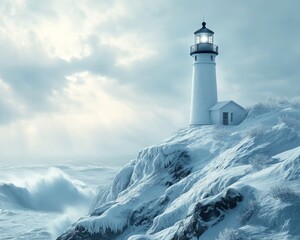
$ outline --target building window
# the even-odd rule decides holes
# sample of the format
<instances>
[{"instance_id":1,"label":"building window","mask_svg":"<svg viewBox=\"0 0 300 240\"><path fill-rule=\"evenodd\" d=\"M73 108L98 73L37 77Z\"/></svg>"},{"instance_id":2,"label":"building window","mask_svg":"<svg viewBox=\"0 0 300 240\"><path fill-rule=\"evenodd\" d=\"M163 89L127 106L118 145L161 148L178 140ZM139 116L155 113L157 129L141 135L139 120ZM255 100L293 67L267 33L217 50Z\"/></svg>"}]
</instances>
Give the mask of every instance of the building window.
<instances>
[{"instance_id":1,"label":"building window","mask_svg":"<svg viewBox=\"0 0 300 240\"><path fill-rule=\"evenodd\" d=\"M197 56L195 56L195 61L197 61Z\"/></svg>"},{"instance_id":2,"label":"building window","mask_svg":"<svg viewBox=\"0 0 300 240\"><path fill-rule=\"evenodd\" d=\"M211 54L211 61L213 61L213 56Z\"/></svg>"},{"instance_id":3,"label":"building window","mask_svg":"<svg viewBox=\"0 0 300 240\"><path fill-rule=\"evenodd\" d=\"M233 122L233 113L231 113L230 116L231 122Z\"/></svg>"}]
</instances>

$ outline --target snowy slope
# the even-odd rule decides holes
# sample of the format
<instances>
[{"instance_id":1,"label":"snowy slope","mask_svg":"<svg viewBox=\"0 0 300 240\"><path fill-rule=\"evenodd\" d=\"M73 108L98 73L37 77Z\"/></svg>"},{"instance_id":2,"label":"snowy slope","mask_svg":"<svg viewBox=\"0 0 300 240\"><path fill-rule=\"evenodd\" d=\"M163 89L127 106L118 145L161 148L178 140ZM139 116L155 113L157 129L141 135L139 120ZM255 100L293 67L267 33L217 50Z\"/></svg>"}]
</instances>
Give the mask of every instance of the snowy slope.
<instances>
[{"instance_id":1,"label":"snowy slope","mask_svg":"<svg viewBox=\"0 0 300 240\"><path fill-rule=\"evenodd\" d=\"M62 240L81 239L122 239L137 240L160 239L168 240L203 239L273 239L300 239L300 98L289 100L271 100L266 103L258 104L251 108L245 121L237 126L203 126L184 129L179 131L164 142L157 145L146 148L139 153L137 158L132 161L117 174L111 186L101 189L92 206L90 215L82 218L62 235L58 239Z\"/></svg>"}]
</instances>

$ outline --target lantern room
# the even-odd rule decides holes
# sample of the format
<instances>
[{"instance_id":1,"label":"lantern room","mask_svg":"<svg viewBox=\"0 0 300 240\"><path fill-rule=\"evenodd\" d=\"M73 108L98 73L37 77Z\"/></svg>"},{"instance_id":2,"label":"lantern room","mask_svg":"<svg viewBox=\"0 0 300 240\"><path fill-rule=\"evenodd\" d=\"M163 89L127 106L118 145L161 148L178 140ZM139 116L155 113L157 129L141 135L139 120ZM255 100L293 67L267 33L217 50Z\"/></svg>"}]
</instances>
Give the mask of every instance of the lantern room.
<instances>
[{"instance_id":1,"label":"lantern room","mask_svg":"<svg viewBox=\"0 0 300 240\"><path fill-rule=\"evenodd\" d=\"M218 55L218 46L214 45L214 32L207 28L206 27L206 22L203 22L202 24L202 28L201 28L195 32L194 33L195 38L194 42L195 41L194 45L192 45L190 51L190 55L192 55L198 53L213 53L217 55Z\"/></svg>"},{"instance_id":2,"label":"lantern room","mask_svg":"<svg viewBox=\"0 0 300 240\"><path fill-rule=\"evenodd\" d=\"M202 24L202 28L198 30L194 33L195 35L195 44L204 43L208 43L213 44L213 36L214 32L207 28L206 29L206 24L204 21Z\"/></svg>"}]
</instances>

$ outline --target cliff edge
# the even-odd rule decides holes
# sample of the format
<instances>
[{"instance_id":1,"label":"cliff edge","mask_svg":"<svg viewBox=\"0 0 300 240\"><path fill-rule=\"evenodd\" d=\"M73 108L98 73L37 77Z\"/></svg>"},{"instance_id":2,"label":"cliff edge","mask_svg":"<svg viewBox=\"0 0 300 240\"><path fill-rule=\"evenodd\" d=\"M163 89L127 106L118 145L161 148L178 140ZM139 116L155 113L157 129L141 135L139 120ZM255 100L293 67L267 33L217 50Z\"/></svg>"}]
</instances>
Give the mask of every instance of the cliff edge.
<instances>
[{"instance_id":1,"label":"cliff edge","mask_svg":"<svg viewBox=\"0 0 300 240\"><path fill-rule=\"evenodd\" d=\"M133 240L190 240L201 239L205 240L246 239L299 239L300 235L299 223L300 219L300 98L289 100L275 100L255 105L248 110L247 118L239 126L205 126L193 127L180 130L164 142L144 149L117 174L111 186L100 189L91 208L90 215L82 218L61 235L58 240L126 239Z\"/></svg>"}]
</instances>

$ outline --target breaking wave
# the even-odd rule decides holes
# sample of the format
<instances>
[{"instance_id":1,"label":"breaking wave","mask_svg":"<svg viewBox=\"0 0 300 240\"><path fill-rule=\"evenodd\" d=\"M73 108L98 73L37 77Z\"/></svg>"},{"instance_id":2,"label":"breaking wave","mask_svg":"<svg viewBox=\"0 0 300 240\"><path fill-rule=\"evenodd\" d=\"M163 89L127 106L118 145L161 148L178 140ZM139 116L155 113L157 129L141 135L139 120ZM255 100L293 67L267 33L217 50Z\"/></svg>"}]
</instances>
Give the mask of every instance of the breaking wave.
<instances>
[{"instance_id":1,"label":"breaking wave","mask_svg":"<svg viewBox=\"0 0 300 240\"><path fill-rule=\"evenodd\" d=\"M89 202L92 196L92 191L86 188L81 182L72 180L70 177L58 168L51 168L44 174L32 174L29 176L25 177L25 180L20 181L20 179L7 183L0 183L0 208L4 209L13 208L23 208L41 211L55 211L62 212L68 205L68 207L81 204L85 202Z\"/></svg>"}]
</instances>

